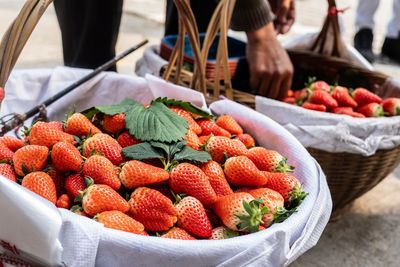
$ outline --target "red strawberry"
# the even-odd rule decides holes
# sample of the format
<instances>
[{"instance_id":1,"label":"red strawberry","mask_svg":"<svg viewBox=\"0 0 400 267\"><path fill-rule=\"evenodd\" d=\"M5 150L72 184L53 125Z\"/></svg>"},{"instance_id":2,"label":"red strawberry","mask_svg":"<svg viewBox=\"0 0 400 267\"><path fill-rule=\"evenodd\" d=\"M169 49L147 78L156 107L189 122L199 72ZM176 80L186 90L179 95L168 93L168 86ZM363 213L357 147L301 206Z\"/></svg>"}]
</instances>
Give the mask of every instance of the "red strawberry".
<instances>
[{"instance_id":1,"label":"red strawberry","mask_svg":"<svg viewBox=\"0 0 400 267\"><path fill-rule=\"evenodd\" d=\"M97 214L105 211L109 211L116 210L125 213L129 211L129 206L128 202L117 193L117 192L107 185L101 184L93 184L87 188L83 194L82 205L84 210L89 216L93 216Z\"/></svg>"},{"instance_id":2,"label":"red strawberry","mask_svg":"<svg viewBox=\"0 0 400 267\"><path fill-rule=\"evenodd\" d=\"M233 192L230 186L225 177L225 175L223 169L222 169L220 164L212 160L211 160L206 163L202 164L200 168L206 174L211 185L218 197L221 196L227 195L233 193Z\"/></svg>"},{"instance_id":3,"label":"red strawberry","mask_svg":"<svg viewBox=\"0 0 400 267\"><path fill-rule=\"evenodd\" d=\"M82 174L70 174L65 180L65 189L69 197L73 200L81 194L79 193L83 191L86 189L86 185L85 180L81 175Z\"/></svg>"},{"instance_id":4,"label":"red strawberry","mask_svg":"<svg viewBox=\"0 0 400 267\"><path fill-rule=\"evenodd\" d=\"M299 203L306 197L307 193L303 192L300 184L296 178L293 175L285 173L278 173L264 172L265 176L266 176L268 181L266 187L278 192L283 196L285 202L294 203Z\"/></svg>"},{"instance_id":5,"label":"red strawberry","mask_svg":"<svg viewBox=\"0 0 400 267\"><path fill-rule=\"evenodd\" d=\"M0 87L0 105L3 100L5 96L5 91L3 87Z\"/></svg>"},{"instance_id":6,"label":"red strawberry","mask_svg":"<svg viewBox=\"0 0 400 267\"><path fill-rule=\"evenodd\" d=\"M382 101L382 99L377 95L371 92L364 88L358 88L354 90L352 94L353 98L357 103L359 107L365 106L366 105L370 103L376 103L380 104Z\"/></svg>"},{"instance_id":7,"label":"red strawberry","mask_svg":"<svg viewBox=\"0 0 400 267\"><path fill-rule=\"evenodd\" d=\"M308 99L311 103L323 105L327 107L328 109L332 109L338 106L338 104L336 100L327 92L322 90L317 90L312 92Z\"/></svg>"},{"instance_id":8,"label":"red strawberry","mask_svg":"<svg viewBox=\"0 0 400 267\"><path fill-rule=\"evenodd\" d=\"M331 111L334 113L341 114L341 112L352 112L354 111L352 107L338 107L336 108L335 108Z\"/></svg>"},{"instance_id":9,"label":"red strawberry","mask_svg":"<svg viewBox=\"0 0 400 267\"><path fill-rule=\"evenodd\" d=\"M78 149L73 145L69 143L62 142L58 142L52 147L51 157L54 167L58 170L62 172L70 171L79 172L83 161L80 153Z\"/></svg>"},{"instance_id":10,"label":"red strawberry","mask_svg":"<svg viewBox=\"0 0 400 267\"><path fill-rule=\"evenodd\" d=\"M126 163L122 168L121 172L119 176L121 181L123 185L129 189L134 189L134 188L146 185L158 183L169 179L169 173L163 169L135 160L131 160Z\"/></svg>"},{"instance_id":11,"label":"red strawberry","mask_svg":"<svg viewBox=\"0 0 400 267\"><path fill-rule=\"evenodd\" d=\"M230 230L230 229L223 226L219 226L219 227L213 229L211 237L208 239L213 240L219 240L231 238L239 236L239 233L235 231Z\"/></svg>"},{"instance_id":12,"label":"red strawberry","mask_svg":"<svg viewBox=\"0 0 400 267\"><path fill-rule=\"evenodd\" d=\"M130 146L141 143L141 141L137 140L134 136L130 135L128 131L125 131L118 136L117 141L120 145L122 148Z\"/></svg>"},{"instance_id":13,"label":"red strawberry","mask_svg":"<svg viewBox=\"0 0 400 267\"><path fill-rule=\"evenodd\" d=\"M242 192L238 192L225 196L221 197L216 201L214 209L216 213L220 218L226 227L234 231L257 232L262 221L263 215L267 212L267 208L261 208L262 201L254 199L254 197L248 193Z\"/></svg>"},{"instance_id":14,"label":"red strawberry","mask_svg":"<svg viewBox=\"0 0 400 267\"><path fill-rule=\"evenodd\" d=\"M242 134L240 134L235 137L235 139L237 139L241 141L246 147L247 148L249 149L255 146L255 142L254 138L250 135L246 133Z\"/></svg>"},{"instance_id":15,"label":"red strawberry","mask_svg":"<svg viewBox=\"0 0 400 267\"><path fill-rule=\"evenodd\" d=\"M23 147L16 151L13 157L14 169L18 175L23 176L29 172L40 171L45 168L49 151L47 147L43 146L35 145L28 145Z\"/></svg>"},{"instance_id":16,"label":"red strawberry","mask_svg":"<svg viewBox=\"0 0 400 267\"><path fill-rule=\"evenodd\" d=\"M231 184L238 186L261 186L265 185L267 181L264 175L256 166L250 159L245 156L239 156L235 157L230 157L225 163L224 167L224 171L227 179Z\"/></svg>"},{"instance_id":17,"label":"red strawberry","mask_svg":"<svg viewBox=\"0 0 400 267\"><path fill-rule=\"evenodd\" d=\"M287 164L287 158L284 157L276 151L266 149L262 147L256 147L249 149L246 155L257 167L260 171L279 172L293 172L294 167Z\"/></svg>"},{"instance_id":18,"label":"red strawberry","mask_svg":"<svg viewBox=\"0 0 400 267\"><path fill-rule=\"evenodd\" d=\"M87 217L91 218L90 217L92 216L90 216L86 213L84 211L82 207L78 205L75 205L71 207L70 211L78 215L84 216Z\"/></svg>"},{"instance_id":19,"label":"red strawberry","mask_svg":"<svg viewBox=\"0 0 400 267\"><path fill-rule=\"evenodd\" d=\"M236 121L232 116L228 115L220 115L216 121L216 124L220 127L226 130L230 133L234 135L242 134L243 133L243 129L242 128Z\"/></svg>"},{"instance_id":20,"label":"red strawberry","mask_svg":"<svg viewBox=\"0 0 400 267\"><path fill-rule=\"evenodd\" d=\"M357 109L357 112L362 114L366 117L380 117L384 116L384 112L383 108L380 104L374 103L370 103Z\"/></svg>"},{"instance_id":21,"label":"red strawberry","mask_svg":"<svg viewBox=\"0 0 400 267\"><path fill-rule=\"evenodd\" d=\"M199 145L204 146L208 140L209 140L211 135L201 135L203 136L199 136Z\"/></svg>"},{"instance_id":22,"label":"red strawberry","mask_svg":"<svg viewBox=\"0 0 400 267\"><path fill-rule=\"evenodd\" d=\"M294 91L294 97L296 100L296 102L301 102L305 101L308 97L309 96L309 92L308 92L307 88L303 88L303 89L296 91Z\"/></svg>"},{"instance_id":23,"label":"red strawberry","mask_svg":"<svg viewBox=\"0 0 400 267\"><path fill-rule=\"evenodd\" d=\"M169 107L170 110L174 112L181 117L187 120L189 128L190 129L196 134L199 135L202 131L201 127L198 124L193 118L193 117L190 112L187 111L179 107Z\"/></svg>"},{"instance_id":24,"label":"red strawberry","mask_svg":"<svg viewBox=\"0 0 400 267\"><path fill-rule=\"evenodd\" d=\"M191 234L201 238L210 238L212 231L212 227L210 221L207 216L206 212L201 202L194 197L188 196L179 201L179 203L175 206L177 210L178 214L178 218L177 225L185 230Z\"/></svg>"},{"instance_id":25,"label":"red strawberry","mask_svg":"<svg viewBox=\"0 0 400 267\"><path fill-rule=\"evenodd\" d=\"M96 154L99 153L103 155L111 161L114 165L118 165L123 162L122 153L122 148L117 141L110 136L106 134L101 134L101 133L87 139L83 144L83 154L85 157L89 157L91 153L95 152Z\"/></svg>"},{"instance_id":26,"label":"red strawberry","mask_svg":"<svg viewBox=\"0 0 400 267\"><path fill-rule=\"evenodd\" d=\"M24 146L25 144L23 141L15 137L11 136L4 136L0 138L0 143L2 143L8 148L12 151L14 152Z\"/></svg>"},{"instance_id":27,"label":"red strawberry","mask_svg":"<svg viewBox=\"0 0 400 267\"><path fill-rule=\"evenodd\" d=\"M204 135L208 135L212 134L215 136L221 136L230 137L231 135L228 131L224 129L217 125L214 121L207 119L201 119L197 121L198 125L200 126L202 130L201 134Z\"/></svg>"},{"instance_id":28,"label":"red strawberry","mask_svg":"<svg viewBox=\"0 0 400 267\"><path fill-rule=\"evenodd\" d=\"M198 137L192 130L188 129L187 133L184 139L185 140L187 141L187 145L192 148L196 150L197 150L201 149L199 147L200 141Z\"/></svg>"},{"instance_id":29,"label":"red strawberry","mask_svg":"<svg viewBox=\"0 0 400 267\"><path fill-rule=\"evenodd\" d=\"M119 230L136 234L145 235L144 225L125 214L120 211L114 211L116 210L113 211L105 211L97 215L96 215L95 219L100 223L102 223L105 227Z\"/></svg>"},{"instance_id":30,"label":"red strawberry","mask_svg":"<svg viewBox=\"0 0 400 267\"><path fill-rule=\"evenodd\" d=\"M74 113L73 115L68 118L65 124L65 132L79 137L91 135L93 136L101 132L97 127L92 124L92 123L87 117L80 113Z\"/></svg>"},{"instance_id":31,"label":"red strawberry","mask_svg":"<svg viewBox=\"0 0 400 267\"><path fill-rule=\"evenodd\" d=\"M210 153L213 160L219 163L223 163L226 157L239 156L247 154L247 149L245 145L240 141L236 139L232 139L225 137L219 136L215 136L211 137L206 146L205 150Z\"/></svg>"},{"instance_id":32,"label":"red strawberry","mask_svg":"<svg viewBox=\"0 0 400 267\"><path fill-rule=\"evenodd\" d=\"M30 173L23 178L21 185L26 188L35 193L41 196L54 204L56 204L57 199L56 190L55 184L49 175L43 172L37 171L39 172L34 172Z\"/></svg>"},{"instance_id":33,"label":"red strawberry","mask_svg":"<svg viewBox=\"0 0 400 267\"><path fill-rule=\"evenodd\" d=\"M168 181L166 181L159 183L150 185L147 187L158 191L161 193L172 201L174 202L176 200L174 195L172 193L169 187L169 185Z\"/></svg>"},{"instance_id":34,"label":"red strawberry","mask_svg":"<svg viewBox=\"0 0 400 267\"><path fill-rule=\"evenodd\" d=\"M14 182L18 181L17 180L16 174L13 167L11 165L4 163L0 163L0 175L1 175L10 180Z\"/></svg>"},{"instance_id":35,"label":"red strawberry","mask_svg":"<svg viewBox=\"0 0 400 267\"><path fill-rule=\"evenodd\" d=\"M332 97L337 101L339 106L356 108L358 104L357 103L351 96L347 88L339 86L335 86L332 93Z\"/></svg>"},{"instance_id":36,"label":"red strawberry","mask_svg":"<svg viewBox=\"0 0 400 267\"><path fill-rule=\"evenodd\" d=\"M7 147L7 146L0 142L0 160L3 161L3 160L10 161L13 159L14 153L14 152Z\"/></svg>"},{"instance_id":37,"label":"red strawberry","mask_svg":"<svg viewBox=\"0 0 400 267\"><path fill-rule=\"evenodd\" d=\"M356 112L355 113L351 107L338 107L333 110L333 113L337 114L346 115L358 118L365 118L365 116L363 114Z\"/></svg>"},{"instance_id":38,"label":"red strawberry","mask_svg":"<svg viewBox=\"0 0 400 267\"><path fill-rule=\"evenodd\" d=\"M125 128L125 115L124 113L120 113L112 116L108 115L104 115L103 126L104 131L113 134L115 134L119 132Z\"/></svg>"},{"instance_id":39,"label":"red strawberry","mask_svg":"<svg viewBox=\"0 0 400 267\"><path fill-rule=\"evenodd\" d=\"M50 127L54 129L54 130L61 131L63 132L64 130L64 124L60 121L51 121L47 123L48 127Z\"/></svg>"},{"instance_id":40,"label":"red strawberry","mask_svg":"<svg viewBox=\"0 0 400 267\"><path fill-rule=\"evenodd\" d=\"M317 81L313 82L310 86L310 89L314 91L319 90L321 90L329 93L331 90L330 86L324 81Z\"/></svg>"},{"instance_id":41,"label":"red strawberry","mask_svg":"<svg viewBox=\"0 0 400 267\"><path fill-rule=\"evenodd\" d=\"M196 198L206 207L211 207L217 198L217 196L208 179L208 178L201 169L194 165L187 163L182 163L178 165L171 171L170 176L169 184L174 193L179 194L183 193L187 195L192 196Z\"/></svg>"},{"instance_id":42,"label":"red strawberry","mask_svg":"<svg viewBox=\"0 0 400 267\"><path fill-rule=\"evenodd\" d=\"M217 216L213 210L207 209L205 210L208 218L209 219L212 226L213 227L217 227L222 225L222 223L218 216Z\"/></svg>"},{"instance_id":43,"label":"red strawberry","mask_svg":"<svg viewBox=\"0 0 400 267\"><path fill-rule=\"evenodd\" d=\"M65 179L61 172L57 171L53 165L50 165L46 167L44 171L51 177L56 187L57 196L61 196L63 194L65 185Z\"/></svg>"},{"instance_id":44,"label":"red strawberry","mask_svg":"<svg viewBox=\"0 0 400 267\"><path fill-rule=\"evenodd\" d=\"M36 122L32 127L29 134L29 143L32 145L38 145L45 146L51 148L55 144L62 141L73 144L75 141L73 136L67 133L60 131L53 126L49 125L48 123L42 122Z\"/></svg>"},{"instance_id":45,"label":"red strawberry","mask_svg":"<svg viewBox=\"0 0 400 267\"><path fill-rule=\"evenodd\" d=\"M294 91L291 89L289 89L286 96L289 97L294 97Z\"/></svg>"},{"instance_id":46,"label":"red strawberry","mask_svg":"<svg viewBox=\"0 0 400 267\"><path fill-rule=\"evenodd\" d=\"M56 207L60 208L69 209L71 208L71 201L68 195L66 194L62 194L64 195L61 195L58 199L56 203Z\"/></svg>"},{"instance_id":47,"label":"red strawberry","mask_svg":"<svg viewBox=\"0 0 400 267\"><path fill-rule=\"evenodd\" d=\"M195 238L189 234L189 233L182 229L178 227L174 227L165 234L160 237L165 238L175 239L186 240L196 240L196 238Z\"/></svg>"},{"instance_id":48,"label":"red strawberry","mask_svg":"<svg viewBox=\"0 0 400 267\"><path fill-rule=\"evenodd\" d=\"M114 165L106 157L99 155L93 155L86 160L83 165L82 171L84 176L92 178L95 184L105 184L111 187L112 189L117 190L121 187L121 182L117 172Z\"/></svg>"},{"instance_id":49,"label":"red strawberry","mask_svg":"<svg viewBox=\"0 0 400 267\"><path fill-rule=\"evenodd\" d=\"M308 102L304 102L306 103L303 103L302 107L306 109L317 111L324 112L326 112L327 109L326 106L325 106L321 104L316 104Z\"/></svg>"},{"instance_id":50,"label":"red strawberry","mask_svg":"<svg viewBox=\"0 0 400 267\"><path fill-rule=\"evenodd\" d=\"M293 97L286 97L283 99L283 103L284 101L285 103L295 105L296 103L296 99Z\"/></svg>"},{"instance_id":51,"label":"red strawberry","mask_svg":"<svg viewBox=\"0 0 400 267\"><path fill-rule=\"evenodd\" d=\"M129 200L130 210L130 215L136 220L140 222L144 225L146 230L153 231L166 231L170 228L176 223L177 219L177 210L173 205L172 201L156 190L144 187L138 187L131 195L131 199Z\"/></svg>"},{"instance_id":52,"label":"red strawberry","mask_svg":"<svg viewBox=\"0 0 400 267\"><path fill-rule=\"evenodd\" d=\"M382 105L385 112L389 114L387 115L393 116L400 115L400 98L388 98L383 101Z\"/></svg>"}]
</instances>

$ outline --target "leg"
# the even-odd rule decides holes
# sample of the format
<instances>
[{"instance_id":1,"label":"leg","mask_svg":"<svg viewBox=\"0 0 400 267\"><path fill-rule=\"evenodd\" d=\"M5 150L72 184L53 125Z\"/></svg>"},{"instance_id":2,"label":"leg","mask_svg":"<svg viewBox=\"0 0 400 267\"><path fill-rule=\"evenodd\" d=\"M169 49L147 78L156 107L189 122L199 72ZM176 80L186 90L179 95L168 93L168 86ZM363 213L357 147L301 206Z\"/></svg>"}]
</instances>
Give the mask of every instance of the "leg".
<instances>
[{"instance_id":1,"label":"leg","mask_svg":"<svg viewBox=\"0 0 400 267\"><path fill-rule=\"evenodd\" d=\"M388 29L386 37L384 43L382 47L382 54L398 62L400 62L400 49L399 51L400 43L400 0L393 0L393 13L392 18L388 25Z\"/></svg>"},{"instance_id":2,"label":"leg","mask_svg":"<svg viewBox=\"0 0 400 267\"><path fill-rule=\"evenodd\" d=\"M118 36L119 27L121 19L123 0L102 1L92 0L55 0L55 6L56 12L62 35L64 62L66 66L88 68L95 68L115 56L115 47ZM116 70L115 66L109 70Z\"/></svg>"},{"instance_id":3,"label":"leg","mask_svg":"<svg viewBox=\"0 0 400 267\"><path fill-rule=\"evenodd\" d=\"M392 38L397 38L399 37L400 27L400 0L393 0L393 14L391 20L388 25L388 28L387 37Z\"/></svg>"}]
</instances>

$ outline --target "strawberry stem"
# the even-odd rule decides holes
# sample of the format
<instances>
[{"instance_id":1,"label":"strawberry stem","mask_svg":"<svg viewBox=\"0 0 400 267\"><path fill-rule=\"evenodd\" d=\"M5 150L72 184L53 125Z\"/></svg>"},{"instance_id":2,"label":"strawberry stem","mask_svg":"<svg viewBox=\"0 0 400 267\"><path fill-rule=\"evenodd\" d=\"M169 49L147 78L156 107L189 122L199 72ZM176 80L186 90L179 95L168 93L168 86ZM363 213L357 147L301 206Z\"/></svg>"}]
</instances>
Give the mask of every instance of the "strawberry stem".
<instances>
[{"instance_id":1,"label":"strawberry stem","mask_svg":"<svg viewBox=\"0 0 400 267\"><path fill-rule=\"evenodd\" d=\"M241 231L245 231L251 233L259 231L259 227L261 223L263 223L262 219L263 215L267 213L268 212L268 208L264 206L265 207L261 207L264 203L262 199L258 198L249 202L243 200L243 206L248 215L235 215L241 220L239 224L237 224L237 228Z\"/></svg>"},{"instance_id":2,"label":"strawberry stem","mask_svg":"<svg viewBox=\"0 0 400 267\"><path fill-rule=\"evenodd\" d=\"M294 172L295 167L287 164L287 158L283 158L279 163L277 167L276 167L274 171L277 172L283 173L290 172Z\"/></svg>"},{"instance_id":3,"label":"strawberry stem","mask_svg":"<svg viewBox=\"0 0 400 267\"><path fill-rule=\"evenodd\" d=\"M307 193L302 191L302 186L299 184L297 184L289 194L289 200L286 206L287 206L288 209L292 209L298 207L306 197L309 194Z\"/></svg>"}]
</instances>

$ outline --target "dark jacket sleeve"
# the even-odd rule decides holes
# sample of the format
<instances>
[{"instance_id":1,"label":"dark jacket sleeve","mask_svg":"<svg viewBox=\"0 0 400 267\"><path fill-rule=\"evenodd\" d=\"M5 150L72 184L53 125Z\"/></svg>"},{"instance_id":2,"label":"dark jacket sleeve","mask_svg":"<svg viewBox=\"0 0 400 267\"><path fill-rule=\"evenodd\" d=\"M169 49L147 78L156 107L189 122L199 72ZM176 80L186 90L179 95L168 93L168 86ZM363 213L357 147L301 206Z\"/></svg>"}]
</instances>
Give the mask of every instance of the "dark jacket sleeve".
<instances>
[{"instance_id":1,"label":"dark jacket sleeve","mask_svg":"<svg viewBox=\"0 0 400 267\"><path fill-rule=\"evenodd\" d=\"M251 31L256 30L264 26L270 22L274 19L274 15L271 10L270 6L267 0L237 0L232 17L230 28L234 30L239 31Z\"/></svg>"}]
</instances>

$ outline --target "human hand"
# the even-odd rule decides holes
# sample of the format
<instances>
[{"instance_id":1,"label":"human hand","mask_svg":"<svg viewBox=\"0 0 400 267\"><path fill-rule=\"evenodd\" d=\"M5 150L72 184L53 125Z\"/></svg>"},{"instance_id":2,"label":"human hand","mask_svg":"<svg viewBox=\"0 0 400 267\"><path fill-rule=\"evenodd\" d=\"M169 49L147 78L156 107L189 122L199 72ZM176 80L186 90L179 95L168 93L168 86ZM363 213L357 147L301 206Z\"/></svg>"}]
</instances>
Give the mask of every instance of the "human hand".
<instances>
[{"instance_id":1,"label":"human hand","mask_svg":"<svg viewBox=\"0 0 400 267\"><path fill-rule=\"evenodd\" d=\"M275 99L282 99L286 96L287 92L291 85L293 73L293 67L288 55L285 50L278 41L272 23L270 23L265 26L253 32L247 32L248 43L246 49L246 54L249 66L250 74L250 84L253 89L258 89L258 94L264 96Z\"/></svg>"},{"instance_id":2,"label":"human hand","mask_svg":"<svg viewBox=\"0 0 400 267\"><path fill-rule=\"evenodd\" d=\"M280 34L284 34L288 32L293 24L295 20L295 1L293 0L269 0L270 5L273 12L276 16L276 20L275 18L274 23L276 33Z\"/></svg>"}]
</instances>

